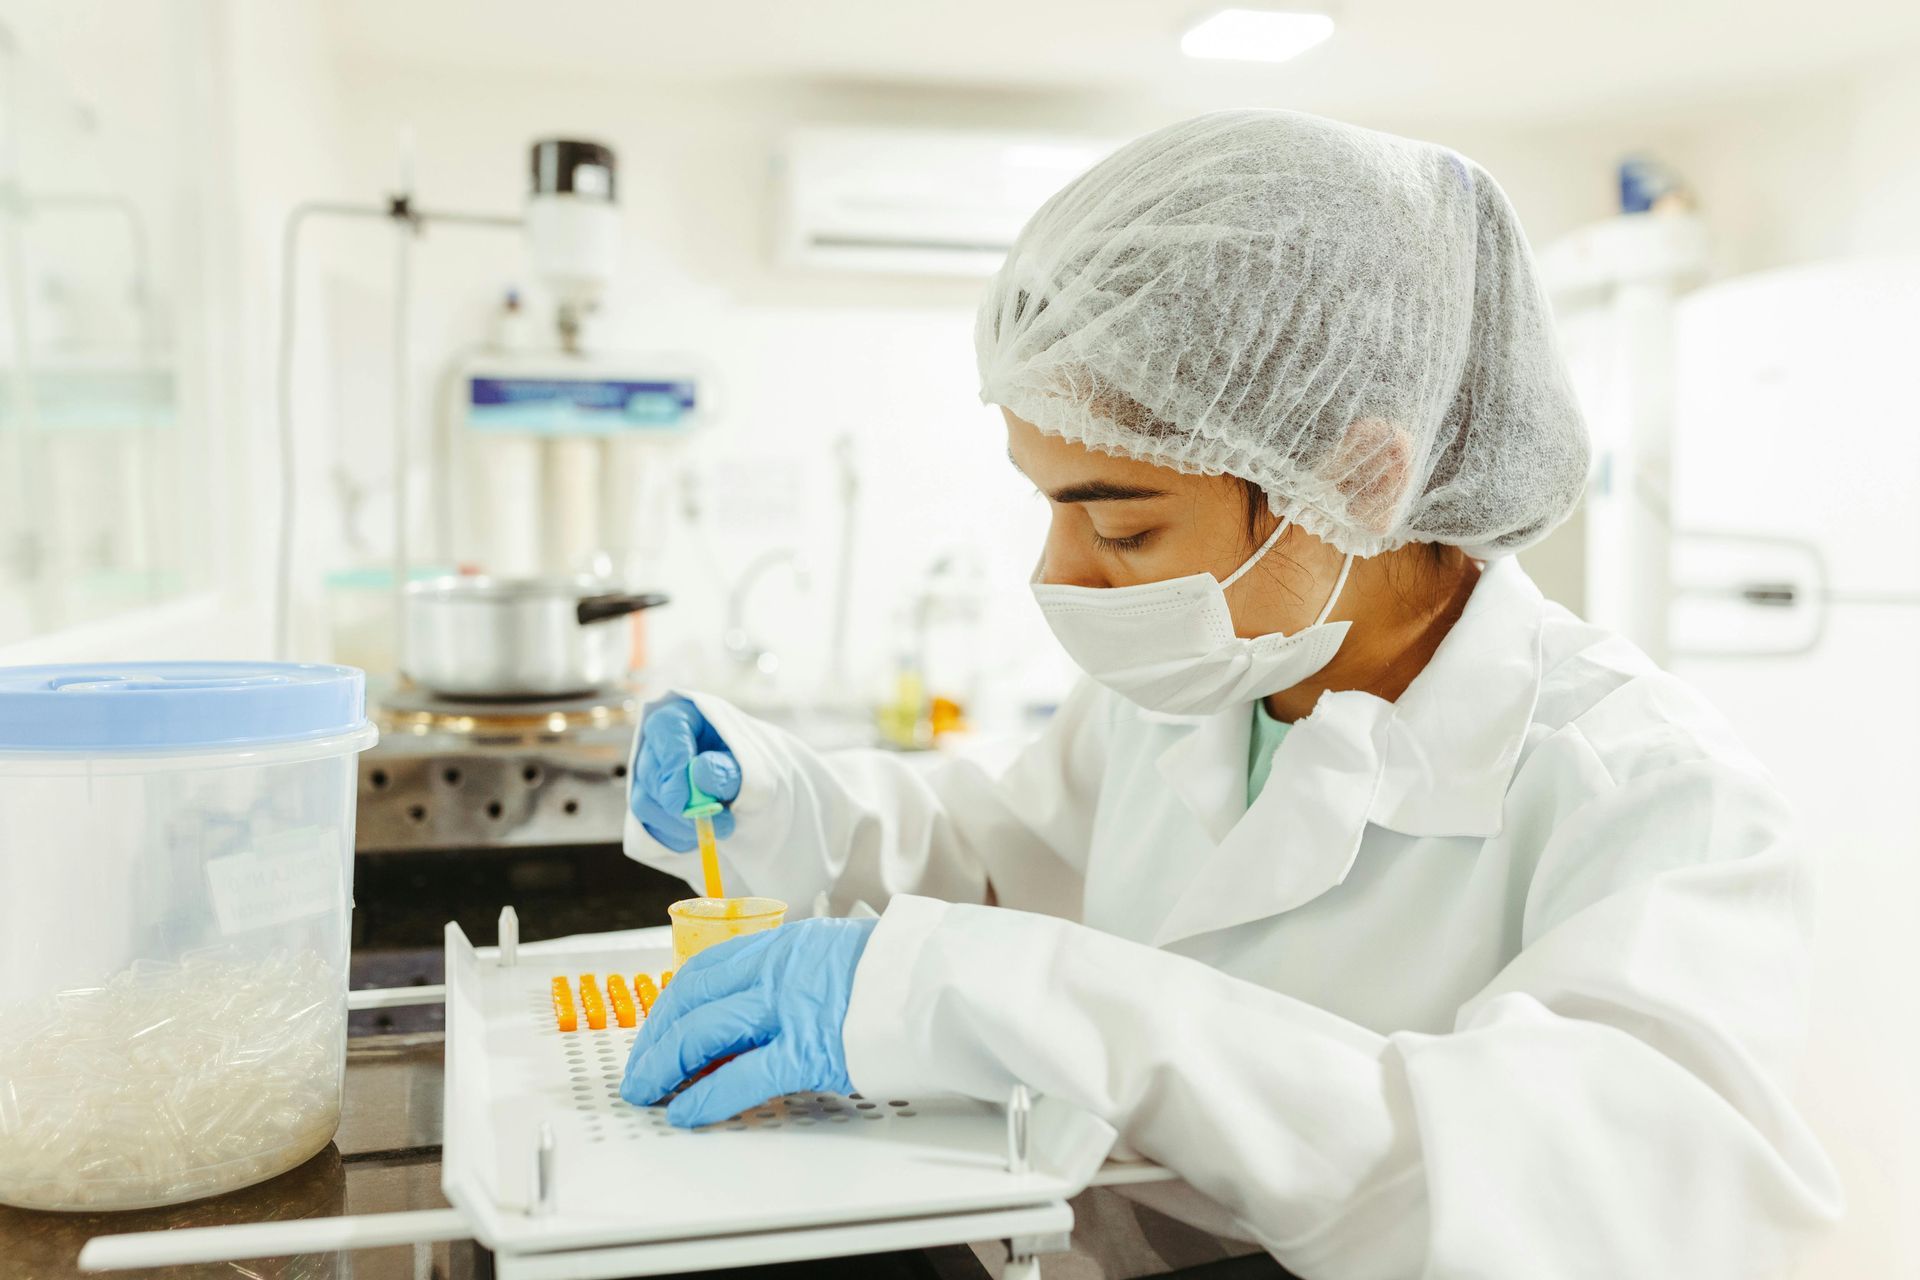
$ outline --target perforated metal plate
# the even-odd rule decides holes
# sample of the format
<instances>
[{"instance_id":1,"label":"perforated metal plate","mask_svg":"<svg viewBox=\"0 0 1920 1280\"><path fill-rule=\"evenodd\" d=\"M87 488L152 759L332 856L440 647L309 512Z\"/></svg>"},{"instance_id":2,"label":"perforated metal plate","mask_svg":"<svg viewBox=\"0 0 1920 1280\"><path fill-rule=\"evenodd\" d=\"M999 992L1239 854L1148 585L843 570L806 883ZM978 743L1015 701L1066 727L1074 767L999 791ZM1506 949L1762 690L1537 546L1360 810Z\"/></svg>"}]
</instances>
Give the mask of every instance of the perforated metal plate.
<instances>
[{"instance_id":1,"label":"perforated metal plate","mask_svg":"<svg viewBox=\"0 0 1920 1280\"><path fill-rule=\"evenodd\" d=\"M801 1093L773 1099L724 1123L684 1130L667 1123L665 1106L636 1107L618 1095L625 1068L642 1024L622 1029L611 1016L605 1029L596 1031L583 1026L569 1033L553 1027L551 1001L545 992L533 992L528 997L528 1014L536 1028L545 1023L556 1067L567 1073L566 1097L558 1101L585 1118L585 1134L590 1142L663 1138L748 1130L803 1129L809 1126L910 1120L920 1114L910 1099L869 1100L858 1094ZM550 973L547 978L562 977L577 985L578 974Z\"/></svg>"}]
</instances>

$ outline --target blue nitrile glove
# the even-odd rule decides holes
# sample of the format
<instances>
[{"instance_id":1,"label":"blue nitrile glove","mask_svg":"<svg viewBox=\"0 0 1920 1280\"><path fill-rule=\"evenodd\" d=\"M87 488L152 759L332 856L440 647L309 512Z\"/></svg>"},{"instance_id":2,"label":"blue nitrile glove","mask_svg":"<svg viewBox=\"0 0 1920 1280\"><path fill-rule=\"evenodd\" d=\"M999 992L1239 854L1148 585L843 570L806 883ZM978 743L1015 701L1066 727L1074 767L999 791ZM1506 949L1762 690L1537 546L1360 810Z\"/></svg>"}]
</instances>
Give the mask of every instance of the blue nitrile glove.
<instances>
[{"instance_id":1,"label":"blue nitrile glove","mask_svg":"<svg viewBox=\"0 0 1920 1280\"><path fill-rule=\"evenodd\" d=\"M728 805L740 795L741 771L729 748L692 702L677 698L651 710L643 721L639 748L630 779L629 806L634 816L657 842L678 852L691 852L697 844L693 821L681 815L689 803L689 763L698 786L714 799ZM713 817L714 834L723 839L733 835L735 819L730 811Z\"/></svg>"},{"instance_id":2,"label":"blue nitrile glove","mask_svg":"<svg viewBox=\"0 0 1920 1280\"><path fill-rule=\"evenodd\" d=\"M666 1116L676 1126L690 1128L725 1120L772 1098L799 1091L850 1093L842 1034L858 963L878 919L807 919L719 944L691 958L657 999L632 1049L620 1095L635 1105L652 1105L716 1059L739 1054L671 1101Z\"/></svg>"}]
</instances>

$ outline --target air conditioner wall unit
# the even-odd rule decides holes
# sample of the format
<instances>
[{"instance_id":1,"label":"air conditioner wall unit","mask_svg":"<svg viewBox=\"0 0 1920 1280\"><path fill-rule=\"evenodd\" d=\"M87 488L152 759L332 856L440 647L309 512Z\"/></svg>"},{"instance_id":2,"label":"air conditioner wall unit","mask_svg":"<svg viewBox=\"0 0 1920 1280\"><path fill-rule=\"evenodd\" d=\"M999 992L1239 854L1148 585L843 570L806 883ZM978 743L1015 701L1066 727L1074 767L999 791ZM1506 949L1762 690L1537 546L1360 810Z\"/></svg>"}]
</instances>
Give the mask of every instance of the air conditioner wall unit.
<instances>
[{"instance_id":1,"label":"air conditioner wall unit","mask_svg":"<svg viewBox=\"0 0 1920 1280\"><path fill-rule=\"evenodd\" d=\"M930 275L988 275L1000 265L1022 226L1049 196L1118 145L1116 141L1052 136L870 128L807 127L794 130L785 138L778 161L780 182L778 257L787 265L819 269Z\"/></svg>"}]
</instances>

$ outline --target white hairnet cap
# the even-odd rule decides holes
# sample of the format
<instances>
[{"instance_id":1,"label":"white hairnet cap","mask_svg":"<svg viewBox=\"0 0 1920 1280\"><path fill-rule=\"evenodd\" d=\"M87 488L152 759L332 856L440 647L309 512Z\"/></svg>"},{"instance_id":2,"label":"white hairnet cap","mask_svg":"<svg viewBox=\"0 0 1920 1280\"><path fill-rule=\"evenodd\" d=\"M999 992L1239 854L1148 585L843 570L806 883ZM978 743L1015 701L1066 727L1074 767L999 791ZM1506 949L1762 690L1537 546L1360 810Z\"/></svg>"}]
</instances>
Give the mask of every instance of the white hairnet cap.
<instances>
[{"instance_id":1,"label":"white hairnet cap","mask_svg":"<svg viewBox=\"0 0 1920 1280\"><path fill-rule=\"evenodd\" d=\"M1590 451L1524 238L1505 195L1482 169L1448 150L1298 113L1235 110L1201 116L1134 140L1061 190L1030 220L987 292L975 330L983 399L1069 441L1191 473L1236 475L1263 488L1273 508L1343 551L1369 556L1413 541L1455 544L1482 558L1514 551L1543 537L1572 510L1582 491Z\"/></svg>"}]
</instances>

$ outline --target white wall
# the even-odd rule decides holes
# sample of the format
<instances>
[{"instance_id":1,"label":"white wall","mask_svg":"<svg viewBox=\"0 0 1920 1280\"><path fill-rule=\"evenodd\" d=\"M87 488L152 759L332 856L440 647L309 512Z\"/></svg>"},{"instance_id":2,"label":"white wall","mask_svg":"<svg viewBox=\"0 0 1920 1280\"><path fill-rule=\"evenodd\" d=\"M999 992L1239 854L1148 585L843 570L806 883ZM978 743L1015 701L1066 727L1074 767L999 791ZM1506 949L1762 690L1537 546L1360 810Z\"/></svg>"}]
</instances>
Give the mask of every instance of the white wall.
<instances>
[{"instance_id":1,"label":"white wall","mask_svg":"<svg viewBox=\"0 0 1920 1280\"><path fill-rule=\"evenodd\" d=\"M1920 252L1920 57L1908 54L1854 76L1816 81L1768 98L1729 104L1676 122L1663 147L1699 186L1715 231L1719 271L1726 274L1840 257Z\"/></svg>"},{"instance_id":2,"label":"white wall","mask_svg":"<svg viewBox=\"0 0 1920 1280\"><path fill-rule=\"evenodd\" d=\"M1723 277L1827 259L1920 253L1920 51L1908 50L1846 74L1785 83L1763 94L1595 120L1540 123L1520 133L1441 128L1432 135L1475 155L1503 181L1536 245L1613 209L1615 160L1628 152L1647 151L1672 165L1694 193L1712 234L1714 275Z\"/></svg>"}]
</instances>

